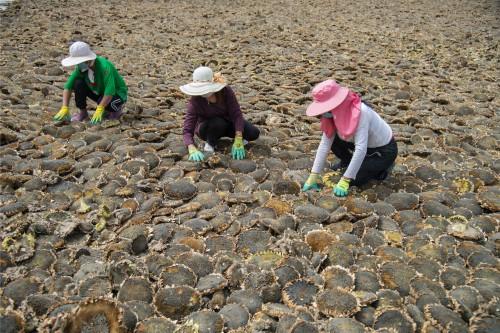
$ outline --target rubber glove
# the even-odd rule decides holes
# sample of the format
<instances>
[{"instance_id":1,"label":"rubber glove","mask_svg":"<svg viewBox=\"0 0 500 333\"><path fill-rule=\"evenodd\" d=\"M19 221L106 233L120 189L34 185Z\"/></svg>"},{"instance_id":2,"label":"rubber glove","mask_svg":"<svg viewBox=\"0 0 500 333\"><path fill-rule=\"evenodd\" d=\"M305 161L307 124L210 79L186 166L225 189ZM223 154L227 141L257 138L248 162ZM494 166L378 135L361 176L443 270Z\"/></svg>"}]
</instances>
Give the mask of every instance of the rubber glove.
<instances>
[{"instance_id":1,"label":"rubber glove","mask_svg":"<svg viewBox=\"0 0 500 333\"><path fill-rule=\"evenodd\" d=\"M350 184L350 179L342 177L339 181L335 187L333 191L335 195L336 196L340 197L344 197L348 195L348 191Z\"/></svg>"},{"instance_id":2,"label":"rubber glove","mask_svg":"<svg viewBox=\"0 0 500 333\"><path fill-rule=\"evenodd\" d=\"M188 147L189 155L188 160L200 162L204 160L204 156L202 152L200 152L194 145Z\"/></svg>"},{"instance_id":3,"label":"rubber glove","mask_svg":"<svg viewBox=\"0 0 500 333\"><path fill-rule=\"evenodd\" d=\"M105 109L103 106L99 105L98 105L96 109L90 122L92 124L97 124L101 122L102 120Z\"/></svg>"},{"instance_id":4,"label":"rubber glove","mask_svg":"<svg viewBox=\"0 0 500 333\"><path fill-rule=\"evenodd\" d=\"M241 160L245 158L245 151L243 142L243 138L240 136L236 136L233 144L231 154L232 154L232 158L237 160Z\"/></svg>"},{"instance_id":5,"label":"rubber glove","mask_svg":"<svg viewBox=\"0 0 500 333\"><path fill-rule=\"evenodd\" d=\"M70 114L68 106L62 106L59 112L55 115L53 119L56 121L59 121L70 120Z\"/></svg>"},{"instance_id":6,"label":"rubber glove","mask_svg":"<svg viewBox=\"0 0 500 333\"><path fill-rule=\"evenodd\" d=\"M318 183L320 179L320 178L319 174L312 172L306 181L303 186L302 191L307 191L312 189L316 190L320 190Z\"/></svg>"}]
</instances>

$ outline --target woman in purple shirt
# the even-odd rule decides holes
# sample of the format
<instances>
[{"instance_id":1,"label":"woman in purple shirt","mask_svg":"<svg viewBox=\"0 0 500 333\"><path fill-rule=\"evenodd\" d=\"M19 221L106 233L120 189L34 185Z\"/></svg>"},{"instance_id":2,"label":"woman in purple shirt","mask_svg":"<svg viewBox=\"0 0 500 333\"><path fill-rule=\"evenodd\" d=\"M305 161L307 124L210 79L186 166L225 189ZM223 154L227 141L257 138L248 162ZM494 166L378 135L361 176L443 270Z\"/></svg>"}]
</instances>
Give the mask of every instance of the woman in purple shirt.
<instances>
[{"instance_id":1,"label":"woman in purple shirt","mask_svg":"<svg viewBox=\"0 0 500 333\"><path fill-rule=\"evenodd\" d=\"M260 133L259 129L244 119L234 92L224 81L221 75L214 75L212 71L209 67L198 67L193 73L193 82L180 87L180 90L191 97L187 107L186 115L184 120L183 133L184 143L188 146L189 156L189 160L196 161L202 161L204 157L203 153L197 149L194 143L194 134L196 133L205 143L204 152L213 152L218 142L221 137L229 137L234 138L231 154L234 159L245 159L244 141L252 141L257 139Z\"/></svg>"}]
</instances>

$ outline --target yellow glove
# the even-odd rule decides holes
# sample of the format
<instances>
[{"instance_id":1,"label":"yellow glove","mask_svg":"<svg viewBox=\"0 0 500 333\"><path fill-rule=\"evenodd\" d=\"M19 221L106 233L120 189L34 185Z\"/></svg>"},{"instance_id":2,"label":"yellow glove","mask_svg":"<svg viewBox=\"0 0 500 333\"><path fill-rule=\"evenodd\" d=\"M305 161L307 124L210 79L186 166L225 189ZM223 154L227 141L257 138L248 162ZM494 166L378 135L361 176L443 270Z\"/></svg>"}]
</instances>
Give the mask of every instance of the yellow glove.
<instances>
[{"instance_id":1,"label":"yellow glove","mask_svg":"<svg viewBox=\"0 0 500 333\"><path fill-rule=\"evenodd\" d=\"M350 179L342 177L337 184L334 189L333 192L335 195L336 196L340 197L344 197L348 195L348 191L350 184Z\"/></svg>"},{"instance_id":2,"label":"yellow glove","mask_svg":"<svg viewBox=\"0 0 500 333\"><path fill-rule=\"evenodd\" d=\"M242 136L236 136L233 144L231 154L233 159L240 160L244 159L245 157L245 152L243 140Z\"/></svg>"},{"instance_id":3,"label":"yellow glove","mask_svg":"<svg viewBox=\"0 0 500 333\"><path fill-rule=\"evenodd\" d=\"M62 106L59 112L55 115L53 119L56 121L59 121L70 120L70 114L68 106Z\"/></svg>"},{"instance_id":4,"label":"yellow glove","mask_svg":"<svg viewBox=\"0 0 500 333\"><path fill-rule=\"evenodd\" d=\"M188 160L193 161L200 162L204 160L204 155L193 145L189 145L188 147L189 155Z\"/></svg>"},{"instance_id":5,"label":"yellow glove","mask_svg":"<svg viewBox=\"0 0 500 333\"><path fill-rule=\"evenodd\" d=\"M93 124L97 124L101 122L102 120L105 109L103 106L99 105L98 105L94 113L90 123Z\"/></svg>"},{"instance_id":6,"label":"yellow glove","mask_svg":"<svg viewBox=\"0 0 500 333\"><path fill-rule=\"evenodd\" d=\"M312 172L304 184L302 190L304 192L312 189L316 190L320 190L318 183L320 182L320 178L319 174Z\"/></svg>"}]
</instances>

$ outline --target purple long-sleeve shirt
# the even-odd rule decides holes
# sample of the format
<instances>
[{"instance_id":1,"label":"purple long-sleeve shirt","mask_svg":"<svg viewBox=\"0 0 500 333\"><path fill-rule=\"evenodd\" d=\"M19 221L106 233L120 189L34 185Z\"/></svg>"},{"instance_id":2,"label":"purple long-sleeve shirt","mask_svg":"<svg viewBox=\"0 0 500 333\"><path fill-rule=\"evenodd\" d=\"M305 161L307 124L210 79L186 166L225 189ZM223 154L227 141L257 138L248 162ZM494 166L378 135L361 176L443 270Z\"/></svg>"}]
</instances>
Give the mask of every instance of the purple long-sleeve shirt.
<instances>
[{"instance_id":1,"label":"purple long-sleeve shirt","mask_svg":"<svg viewBox=\"0 0 500 333\"><path fill-rule=\"evenodd\" d=\"M183 140L186 145L194 144L194 139L193 139L195 132L198 132L200 124L208 119L215 117L221 117L233 123L236 131L243 132L244 124L244 119L239 104L233 91L228 85L220 91L224 97L222 101L215 103L208 103L208 99L198 96L193 96L188 103L187 110L184 120L183 133Z\"/></svg>"}]
</instances>

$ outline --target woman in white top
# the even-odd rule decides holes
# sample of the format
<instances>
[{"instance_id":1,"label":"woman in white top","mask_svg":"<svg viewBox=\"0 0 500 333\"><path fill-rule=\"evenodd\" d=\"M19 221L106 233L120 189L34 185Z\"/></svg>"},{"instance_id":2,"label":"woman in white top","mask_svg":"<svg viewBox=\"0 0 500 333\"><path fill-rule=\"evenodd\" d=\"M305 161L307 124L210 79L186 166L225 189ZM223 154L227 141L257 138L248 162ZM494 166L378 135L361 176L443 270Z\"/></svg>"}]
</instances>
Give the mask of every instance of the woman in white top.
<instances>
[{"instance_id":1,"label":"woman in white top","mask_svg":"<svg viewBox=\"0 0 500 333\"><path fill-rule=\"evenodd\" d=\"M347 196L350 185L360 186L372 179L382 180L386 178L397 156L397 146L390 126L374 111L367 105L363 103L358 95L346 88L341 86L333 80L327 80L315 86L312 92L313 102L307 109L306 114L310 116L321 116L321 127L323 134L316 155L311 173L303 187L303 191L314 189L319 189L318 183L328 154L330 150L342 161L333 168L337 169L347 167L342 177L335 187L333 192L337 196Z\"/></svg>"}]
</instances>

